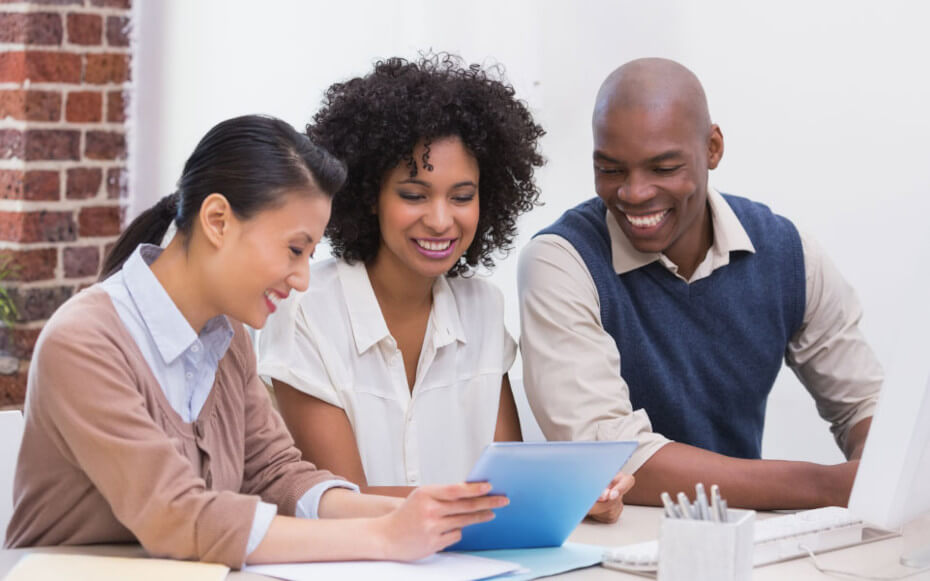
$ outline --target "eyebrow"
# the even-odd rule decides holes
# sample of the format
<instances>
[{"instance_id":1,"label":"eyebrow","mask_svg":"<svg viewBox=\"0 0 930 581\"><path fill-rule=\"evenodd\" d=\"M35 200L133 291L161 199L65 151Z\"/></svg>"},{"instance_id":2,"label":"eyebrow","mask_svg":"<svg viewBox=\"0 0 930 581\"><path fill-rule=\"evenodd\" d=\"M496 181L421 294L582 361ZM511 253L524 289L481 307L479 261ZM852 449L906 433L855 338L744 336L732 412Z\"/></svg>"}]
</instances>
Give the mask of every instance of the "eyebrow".
<instances>
[{"instance_id":1,"label":"eyebrow","mask_svg":"<svg viewBox=\"0 0 930 581\"><path fill-rule=\"evenodd\" d=\"M420 185L427 188L432 187L432 184L420 179L414 178L410 178L403 180L399 181L398 184L411 184ZM477 187L476 183L470 180L466 180L453 184L452 189L457 188L465 186L470 186Z\"/></svg>"},{"instance_id":2,"label":"eyebrow","mask_svg":"<svg viewBox=\"0 0 930 581\"><path fill-rule=\"evenodd\" d=\"M683 157L683 152L679 150L671 150L652 157L646 160L646 164L654 164L673 159L678 159ZM604 161L612 163L621 164L623 163L606 155L599 151L595 151L594 156L595 160Z\"/></svg>"}]
</instances>

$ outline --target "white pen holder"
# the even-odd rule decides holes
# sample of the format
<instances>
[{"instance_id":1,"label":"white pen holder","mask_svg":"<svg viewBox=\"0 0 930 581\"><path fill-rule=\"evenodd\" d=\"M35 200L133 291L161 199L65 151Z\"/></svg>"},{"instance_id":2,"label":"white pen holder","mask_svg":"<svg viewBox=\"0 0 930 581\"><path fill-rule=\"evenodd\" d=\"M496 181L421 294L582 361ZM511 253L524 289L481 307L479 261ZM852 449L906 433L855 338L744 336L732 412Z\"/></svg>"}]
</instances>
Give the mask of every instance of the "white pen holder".
<instances>
[{"instance_id":1,"label":"white pen holder","mask_svg":"<svg viewBox=\"0 0 930 581\"><path fill-rule=\"evenodd\" d=\"M659 543L658 581L748 581L751 577L753 562L753 547L755 511L730 509L728 513L728 522L722 523L700 520L664 518L660 528Z\"/></svg>"}]
</instances>

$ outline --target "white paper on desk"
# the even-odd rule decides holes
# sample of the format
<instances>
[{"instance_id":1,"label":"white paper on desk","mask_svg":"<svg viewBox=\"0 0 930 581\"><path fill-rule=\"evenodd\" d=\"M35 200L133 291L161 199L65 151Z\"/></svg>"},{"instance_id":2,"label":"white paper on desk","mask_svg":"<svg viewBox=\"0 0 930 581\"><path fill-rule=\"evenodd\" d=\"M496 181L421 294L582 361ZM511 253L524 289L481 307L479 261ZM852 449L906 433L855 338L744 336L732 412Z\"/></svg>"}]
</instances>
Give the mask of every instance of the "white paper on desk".
<instances>
[{"instance_id":1,"label":"white paper on desk","mask_svg":"<svg viewBox=\"0 0 930 581\"><path fill-rule=\"evenodd\" d=\"M521 567L516 563L452 553L440 553L415 562L375 561L357 561L261 565L246 566L242 570L291 581L318 581L322 579L338 579L342 581L367 580L376 579L383 581L416 581L421 580L468 581L496 576L517 570Z\"/></svg>"},{"instance_id":2,"label":"white paper on desk","mask_svg":"<svg viewBox=\"0 0 930 581\"><path fill-rule=\"evenodd\" d=\"M55 554L36 552L26 554L14 567L4 581L58 581L65 579L72 581L163 581L167 579L174 581L223 581L230 569L224 565L160 559L95 556L72 554Z\"/></svg>"}]
</instances>

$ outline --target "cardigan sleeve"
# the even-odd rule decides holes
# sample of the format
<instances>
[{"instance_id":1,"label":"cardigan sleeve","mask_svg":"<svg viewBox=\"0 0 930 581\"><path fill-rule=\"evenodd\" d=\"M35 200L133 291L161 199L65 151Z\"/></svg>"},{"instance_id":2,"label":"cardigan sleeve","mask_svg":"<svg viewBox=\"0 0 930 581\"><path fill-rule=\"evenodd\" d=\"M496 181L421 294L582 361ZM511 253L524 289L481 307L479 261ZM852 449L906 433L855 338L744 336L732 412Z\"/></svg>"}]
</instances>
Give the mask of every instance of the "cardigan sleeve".
<instances>
[{"instance_id":1,"label":"cardigan sleeve","mask_svg":"<svg viewBox=\"0 0 930 581\"><path fill-rule=\"evenodd\" d=\"M280 415L273 409L269 393L257 374L255 356L250 340L240 326L231 346L242 359L247 380L245 386L245 465L242 492L260 495L264 501L278 505L279 514L295 516L298 500L315 485L328 481L342 479L325 470L317 469L312 463L301 460L301 453L297 448Z\"/></svg>"},{"instance_id":2,"label":"cardigan sleeve","mask_svg":"<svg viewBox=\"0 0 930 581\"><path fill-rule=\"evenodd\" d=\"M66 461L72 462L82 470L108 503L117 519L128 528L150 554L156 556L217 562L236 568L242 567L249 532L258 498L234 492L207 490L203 481L149 414L143 397L136 388L139 378L105 324L73 316L56 322L54 329L48 329L36 350L30 392L30 408Z\"/></svg>"}]
</instances>

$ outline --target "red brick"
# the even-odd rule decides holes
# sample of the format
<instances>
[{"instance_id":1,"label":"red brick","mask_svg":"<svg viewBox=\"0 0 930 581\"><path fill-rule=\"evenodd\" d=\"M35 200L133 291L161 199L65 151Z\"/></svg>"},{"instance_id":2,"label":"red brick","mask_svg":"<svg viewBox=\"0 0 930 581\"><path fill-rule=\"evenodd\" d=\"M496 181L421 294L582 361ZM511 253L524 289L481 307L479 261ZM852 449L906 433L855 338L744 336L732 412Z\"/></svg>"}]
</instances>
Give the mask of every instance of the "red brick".
<instances>
[{"instance_id":1,"label":"red brick","mask_svg":"<svg viewBox=\"0 0 930 581\"><path fill-rule=\"evenodd\" d=\"M128 195L128 174L125 168L111 168L107 170L106 185L108 199L115 199L126 198Z\"/></svg>"},{"instance_id":2,"label":"red brick","mask_svg":"<svg viewBox=\"0 0 930 581\"><path fill-rule=\"evenodd\" d=\"M23 199L23 183L24 175L22 171L18 170L0 170L0 199L13 199L18 200Z\"/></svg>"},{"instance_id":3,"label":"red brick","mask_svg":"<svg viewBox=\"0 0 930 581\"><path fill-rule=\"evenodd\" d=\"M12 268L5 281L29 282L54 278L57 264L57 248L44 248L32 250L6 250L0 253L0 257L3 261L10 259L8 266Z\"/></svg>"},{"instance_id":4,"label":"red brick","mask_svg":"<svg viewBox=\"0 0 930 581\"><path fill-rule=\"evenodd\" d=\"M81 278L98 275L100 264L100 252L98 247L94 246L87 246L83 247L73 247L64 249L63 260L65 275L66 278Z\"/></svg>"},{"instance_id":5,"label":"red brick","mask_svg":"<svg viewBox=\"0 0 930 581\"><path fill-rule=\"evenodd\" d=\"M102 120L102 94L98 92L79 91L69 93L67 97L65 116L67 122L98 122Z\"/></svg>"},{"instance_id":6,"label":"red brick","mask_svg":"<svg viewBox=\"0 0 930 581\"><path fill-rule=\"evenodd\" d=\"M56 200L60 199L59 185L59 171L37 170L35 171L27 171L24 176L23 199L28 200Z\"/></svg>"},{"instance_id":7,"label":"red brick","mask_svg":"<svg viewBox=\"0 0 930 581\"><path fill-rule=\"evenodd\" d=\"M72 13L67 15L67 30L69 42L81 45L100 45L102 41L103 19L100 15Z\"/></svg>"},{"instance_id":8,"label":"red brick","mask_svg":"<svg viewBox=\"0 0 930 581\"><path fill-rule=\"evenodd\" d=\"M131 8L131 0L91 0L91 4L94 6L121 8L127 9Z\"/></svg>"},{"instance_id":9,"label":"red brick","mask_svg":"<svg viewBox=\"0 0 930 581\"><path fill-rule=\"evenodd\" d=\"M53 82L76 83L81 81L82 64L80 55L60 52L35 51L21 52L12 52L0 53L0 82L23 82L28 79L33 82Z\"/></svg>"},{"instance_id":10,"label":"red brick","mask_svg":"<svg viewBox=\"0 0 930 581\"><path fill-rule=\"evenodd\" d=\"M83 199L95 197L99 191L102 180L102 170L99 168L73 168L67 170L66 191L66 197L70 199Z\"/></svg>"},{"instance_id":11,"label":"red brick","mask_svg":"<svg viewBox=\"0 0 930 581\"><path fill-rule=\"evenodd\" d=\"M111 46L127 47L130 45L129 30L130 19L128 17L110 16L107 20L107 27L106 31L107 43Z\"/></svg>"},{"instance_id":12,"label":"red brick","mask_svg":"<svg viewBox=\"0 0 930 581\"><path fill-rule=\"evenodd\" d=\"M0 159L22 158L25 149L23 135L21 131L13 129L0 129Z\"/></svg>"},{"instance_id":13,"label":"red brick","mask_svg":"<svg viewBox=\"0 0 930 581\"><path fill-rule=\"evenodd\" d=\"M59 200L59 180L57 171L40 170L23 172L19 170L0 170L0 199L35 200Z\"/></svg>"},{"instance_id":14,"label":"red brick","mask_svg":"<svg viewBox=\"0 0 930 581\"><path fill-rule=\"evenodd\" d=\"M0 91L0 119L8 116L18 120L41 121L56 121L60 119L61 101L61 93L49 91L29 91L21 89L16 90Z\"/></svg>"},{"instance_id":15,"label":"red brick","mask_svg":"<svg viewBox=\"0 0 930 581\"><path fill-rule=\"evenodd\" d=\"M80 236L85 237L108 236L114 236L119 234L121 221L120 218L120 209L116 206L99 206L97 207L85 207L80 210L78 218Z\"/></svg>"},{"instance_id":16,"label":"red brick","mask_svg":"<svg viewBox=\"0 0 930 581\"><path fill-rule=\"evenodd\" d=\"M122 91L112 91L107 94L107 122L123 123L126 119L126 109L128 102L128 95Z\"/></svg>"},{"instance_id":17,"label":"red brick","mask_svg":"<svg viewBox=\"0 0 930 581\"><path fill-rule=\"evenodd\" d=\"M80 132L73 130L46 130L30 129L25 132L25 160L29 161L36 160L80 160Z\"/></svg>"},{"instance_id":18,"label":"red brick","mask_svg":"<svg viewBox=\"0 0 930 581\"><path fill-rule=\"evenodd\" d=\"M28 361L21 361L19 370L14 375L0 375L0 406L10 406L23 404L25 397L27 381Z\"/></svg>"},{"instance_id":19,"label":"red brick","mask_svg":"<svg viewBox=\"0 0 930 581\"><path fill-rule=\"evenodd\" d=\"M60 45L62 40L62 25L60 15L55 13L0 13L0 42L31 45Z\"/></svg>"},{"instance_id":20,"label":"red brick","mask_svg":"<svg viewBox=\"0 0 930 581\"><path fill-rule=\"evenodd\" d=\"M70 286L58 286L56 287L37 287L29 288L15 287L8 290L9 294L19 313L18 323L47 320L60 305L64 303L73 293L74 289Z\"/></svg>"},{"instance_id":21,"label":"red brick","mask_svg":"<svg viewBox=\"0 0 930 581\"><path fill-rule=\"evenodd\" d=\"M125 134L118 132L92 131L88 131L86 135L84 156L89 159L100 160L125 159L127 154Z\"/></svg>"},{"instance_id":22,"label":"red brick","mask_svg":"<svg viewBox=\"0 0 930 581\"><path fill-rule=\"evenodd\" d=\"M20 212L0 211L0 240L26 243L47 241L51 242L64 241L72 241L76 239L76 228L72 212L58 212L46 211Z\"/></svg>"},{"instance_id":23,"label":"red brick","mask_svg":"<svg viewBox=\"0 0 930 581\"><path fill-rule=\"evenodd\" d=\"M26 0L29 4L40 5L83 5L85 0ZM0 0L0 3L24 3L24 0Z\"/></svg>"},{"instance_id":24,"label":"red brick","mask_svg":"<svg viewBox=\"0 0 930 581\"><path fill-rule=\"evenodd\" d=\"M84 77L85 83L94 84L121 83L130 80L129 61L129 54L90 54L86 55L86 67Z\"/></svg>"},{"instance_id":25,"label":"red brick","mask_svg":"<svg viewBox=\"0 0 930 581\"><path fill-rule=\"evenodd\" d=\"M0 327L0 353L4 353L11 356L26 359L31 359L35 343L41 330L39 329L24 329L18 328Z\"/></svg>"}]
</instances>

